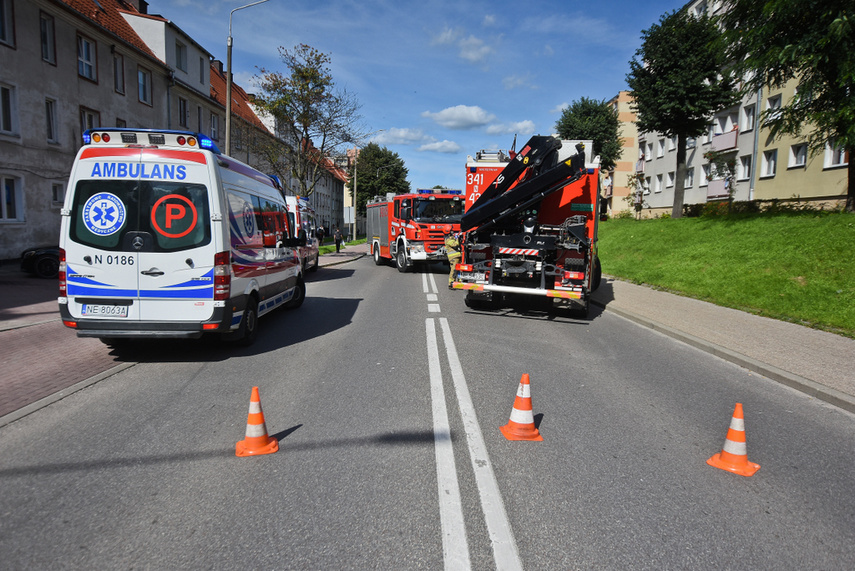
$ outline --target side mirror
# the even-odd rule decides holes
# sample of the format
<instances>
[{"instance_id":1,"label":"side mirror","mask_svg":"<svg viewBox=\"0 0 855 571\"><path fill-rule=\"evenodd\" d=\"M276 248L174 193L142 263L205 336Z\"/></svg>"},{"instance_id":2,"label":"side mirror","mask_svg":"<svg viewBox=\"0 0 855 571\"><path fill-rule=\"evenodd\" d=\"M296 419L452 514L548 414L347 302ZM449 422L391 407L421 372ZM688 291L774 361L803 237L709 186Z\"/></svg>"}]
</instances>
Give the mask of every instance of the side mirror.
<instances>
[{"instance_id":1,"label":"side mirror","mask_svg":"<svg viewBox=\"0 0 855 571\"><path fill-rule=\"evenodd\" d=\"M411 218L411 207L407 206L403 206L401 209L401 218L405 220L410 220Z\"/></svg>"},{"instance_id":2,"label":"side mirror","mask_svg":"<svg viewBox=\"0 0 855 571\"><path fill-rule=\"evenodd\" d=\"M297 238L298 246L306 246L308 242L308 239L307 234L305 230L300 230Z\"/></svg>"}]
</instances>

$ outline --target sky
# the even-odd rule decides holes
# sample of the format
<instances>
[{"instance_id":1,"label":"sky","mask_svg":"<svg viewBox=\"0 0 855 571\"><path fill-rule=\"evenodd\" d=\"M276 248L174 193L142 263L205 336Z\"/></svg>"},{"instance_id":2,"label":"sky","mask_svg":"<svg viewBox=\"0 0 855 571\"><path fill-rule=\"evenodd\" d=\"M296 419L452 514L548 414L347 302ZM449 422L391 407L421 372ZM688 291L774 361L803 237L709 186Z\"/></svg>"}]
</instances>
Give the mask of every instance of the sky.
<instances>
[{"instance_id":1,"label":"sky","mask_svg":"<svg viewBox=\"0 0 855 571\"><path fill-rule=\"evenodd\" d=\"M330 69L337 86L347 90L359 101L365 138L398 154L405 164L412 189L433 187L464 188L466 158L482 149L509 150L516 134L518 150L532 135L552 135L563 108L583 97L607 101L625 89L629 63L641 43L641 32L659 21L660 17L684 6L684 0L607 0L582 2L575 0L541 0L537 2L405 0L270 0L235 12L232 16L234 81L251 94L261 68L287 73L278 48L307 44L331 57ZM225 65L230 11L253 0L149 0L149 12L169 19Z\"/></svg>"}]
</instances>

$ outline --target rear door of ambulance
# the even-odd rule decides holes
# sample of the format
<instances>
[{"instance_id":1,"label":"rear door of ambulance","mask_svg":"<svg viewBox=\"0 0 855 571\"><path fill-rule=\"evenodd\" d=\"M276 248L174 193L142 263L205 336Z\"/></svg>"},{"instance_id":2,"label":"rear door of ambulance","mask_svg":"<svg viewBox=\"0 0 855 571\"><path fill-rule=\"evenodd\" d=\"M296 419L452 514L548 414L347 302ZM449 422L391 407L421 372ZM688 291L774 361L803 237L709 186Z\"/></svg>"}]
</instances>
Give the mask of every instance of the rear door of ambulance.
<instances>
[{"instance_id":1,"label":"rear door of ambulance","mask_svg":"<svg viewBox=\"0 0 855 571\"><path fill-rule=\"evenodd\" d=\"M216 186L212 185L208 153L164 148L90 147L81 150L76 170L66 252L69 313L79 320L111 320L119 330L121 321L137 323L127 329L147 331L149 322L153 333L167 328L155 324L174 322L200 322L211 318L213 311L213 270L218 234L212 227L211 214L216 196Z\"/></svg>"}]
</instances>

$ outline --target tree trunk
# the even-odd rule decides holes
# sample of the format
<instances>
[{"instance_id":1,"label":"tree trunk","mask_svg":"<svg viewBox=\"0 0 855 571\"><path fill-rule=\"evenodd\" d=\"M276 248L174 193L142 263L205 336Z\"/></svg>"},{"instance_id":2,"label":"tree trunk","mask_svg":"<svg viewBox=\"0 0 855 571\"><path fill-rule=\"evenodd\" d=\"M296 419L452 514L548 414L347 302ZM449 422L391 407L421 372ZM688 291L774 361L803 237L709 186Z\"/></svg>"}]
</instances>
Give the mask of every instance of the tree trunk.
<instances>
[{"instance_id":1,"label":"tree trunk","mask_svg":"<svg viewBox=\"0 0 855 571\"><path fill-rule=\"evenodd\" d=\"M855 212L855 147L847 149L848 164L847 175L848 192L847 193L846 206L845 208L847 212Z\"/></svg>"},{"instance_id":2,"label":"tree trunk","mask_svg":"<svg viewBox=\"0 0 855 571\"><path fill-rule=\"evenodd\" d=\"M684 191L686 171L687 137L684 133L679 133L678 138L677 151L676 160L677 160L674 185L674 195L671 218L681 218L683 214Z\"/></svg>"}]
</instances>

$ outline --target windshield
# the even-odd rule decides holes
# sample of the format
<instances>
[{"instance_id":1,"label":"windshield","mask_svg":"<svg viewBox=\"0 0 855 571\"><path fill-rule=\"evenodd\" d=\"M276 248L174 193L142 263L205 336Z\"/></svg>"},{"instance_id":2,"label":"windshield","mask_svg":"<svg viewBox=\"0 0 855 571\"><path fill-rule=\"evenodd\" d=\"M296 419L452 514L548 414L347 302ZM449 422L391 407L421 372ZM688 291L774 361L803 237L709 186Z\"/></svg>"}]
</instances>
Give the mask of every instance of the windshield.
<instances>
[{"instance_id":1,"label":"windshield","mask_svg":"<svg viewBox=\"0 0 855 571\"><path fill-rule=\"evenodd\" d=\"M459 222L464 212L464 203L462 200L433 198L433 200L425 199L416 199L413 211L413 219L418 222L446 222L448 223Z\"/></svg>"}]
</instances>

